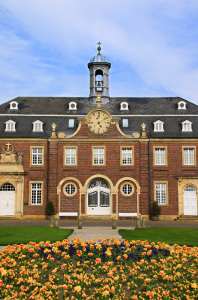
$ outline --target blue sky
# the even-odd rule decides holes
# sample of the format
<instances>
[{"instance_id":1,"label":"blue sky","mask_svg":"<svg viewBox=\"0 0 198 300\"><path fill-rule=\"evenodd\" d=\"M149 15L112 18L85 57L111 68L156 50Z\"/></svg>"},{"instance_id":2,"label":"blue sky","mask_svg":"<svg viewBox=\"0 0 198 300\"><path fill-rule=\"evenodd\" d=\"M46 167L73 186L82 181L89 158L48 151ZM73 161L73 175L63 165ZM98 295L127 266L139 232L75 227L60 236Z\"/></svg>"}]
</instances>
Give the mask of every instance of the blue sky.
<instances>
[{"instance_id":1,"label":"blue sky","mask_svg":"<svg viewBox=\"0 0 198 300\"><path fill-rule=\"evenodd\" d=\"M110 76L110 96L147 97L179 96L198 104L198 0L103 0L97 1L85 0L0 0L0 104L19 96L89 96L89 72L87 65L91 57L97 54L97 42L100 40L102 49L101 54L105 55L111 63Z\"/></svg>"}]
</instances>

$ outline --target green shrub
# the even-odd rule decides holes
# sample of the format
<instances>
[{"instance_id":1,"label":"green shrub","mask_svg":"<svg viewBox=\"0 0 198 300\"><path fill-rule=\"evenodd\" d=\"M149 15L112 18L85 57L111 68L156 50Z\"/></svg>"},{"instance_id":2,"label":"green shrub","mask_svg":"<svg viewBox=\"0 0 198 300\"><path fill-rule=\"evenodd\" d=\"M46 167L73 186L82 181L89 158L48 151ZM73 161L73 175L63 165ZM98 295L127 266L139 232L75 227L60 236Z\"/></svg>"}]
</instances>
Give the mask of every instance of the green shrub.
<instances>
[{"instance_id":1,"label":"green shrub","mask_svg":"<svg viewBox=\"0 0 198 300\"><path fill-rule=\"evenodd\" d=\"M46 206L45 211L46 216L51 216L55 214L55 210L54 205L52 201L48 201Z\"/></svg>"}]
</instances>

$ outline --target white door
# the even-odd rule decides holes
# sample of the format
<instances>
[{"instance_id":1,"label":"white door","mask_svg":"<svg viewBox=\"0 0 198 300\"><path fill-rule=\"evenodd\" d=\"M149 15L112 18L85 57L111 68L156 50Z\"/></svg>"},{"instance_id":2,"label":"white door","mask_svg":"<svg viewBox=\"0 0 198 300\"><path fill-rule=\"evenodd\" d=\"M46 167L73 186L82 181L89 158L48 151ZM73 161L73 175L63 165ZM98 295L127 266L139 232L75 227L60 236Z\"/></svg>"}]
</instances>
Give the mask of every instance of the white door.
<instances>
[{"instance_id":1,"label":"white door","mask_svg":"<svg viewBox=\"0 0 198 300\"><path fill-rule=\"evenodd\" d=\"M87 215L110 215L111 213L110 200L110 190L109 186L107 182L101 179L97 179L92 181L89 185L87 192Z\"/></svg>"},{"instance_id":2,"label":"white door","mask_svg":"<svg viewBox=\"0 0 198 300\"><path fill-rule=\"evenodd\" d=\"M196 189L192 186L187 186L184 190L184 215L197 215L197 196Z\"/></svg>"},{"instance_id":3,"label":"white door","mask_svg":"<svg viewBox=\"0 0 198 300\"><path fill-rule=\"evenodd\" d=\"M14 186L8 183L6 183L0 187L0 215L3 216L14 215L15 211L15 190Z\"/></svg>"}]
</instances>

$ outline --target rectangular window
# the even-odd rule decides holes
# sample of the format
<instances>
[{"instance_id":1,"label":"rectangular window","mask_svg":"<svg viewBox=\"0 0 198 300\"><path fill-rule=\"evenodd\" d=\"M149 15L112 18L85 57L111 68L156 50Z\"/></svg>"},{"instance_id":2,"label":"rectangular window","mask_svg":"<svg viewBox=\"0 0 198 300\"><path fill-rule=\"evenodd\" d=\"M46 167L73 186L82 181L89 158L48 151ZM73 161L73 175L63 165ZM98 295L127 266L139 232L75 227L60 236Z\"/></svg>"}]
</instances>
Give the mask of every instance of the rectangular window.
<instances>
[{"instance_id":1,"label":"rectangular window","mask_svg":"<svg viewBox=\"0 0 198 300\"><path fill-rule=\"evenodd\" d=\"M68 128L74 128L74 119L69 119L68 122Z\"/></svg>"},{"instance_id":2,"label":"rectangular window","mask_svg":"<svg viewBox=\"0 0 198 300\"><path fill-rule=\"evenodd\" d=\"M183 164L186 165L195 165L195 149L193 148L183 148Z\"/></svg>"},{"instance_id":3,"label":"rectangular window","mask_svg":"<svg viewBox=\"0 0 198 300\"><path fill-rule=\"evenodd\" d=\"M76 148L65 148L65 165L76 165L77 163L76 155L77 153Z\"/></svg>"},{"instance_id":4,"label":"rectangular window","mask_svg":"<svg viewBox=\"0 0 198 300\"><path fill-rule=\"evenodd\" d=\"M93 148L93 165L103 165L105 164L104 149L105 148Z\"/></svg>"},{"instance_id":5,"label":"rectangular window","mask_svg":"<svg viewBox=\"0 0 198 300\"><path fill-rule=\"evenodd\" d=\"M131 165L133 164L133 160L132 156L133 152L132 154L132 148L124 148L123 146L122 151L121 165Z\"/></svg>"},{"instance_id":6,"label":"rectangular window","mask_svg":"<svg viewBox=\"0 0 198 300\"><path fill-rule=\"evenodd\" d=\"M34 205L40 205L42 202L42 183L31 183L31 204Z\"/></svg>"},{"instance_id":7,"label":"rectangular window","mask_svg":"<svg viewBox=\"0 0 198 300\"><path fill-rule=\"evenodd\" d=\"M155 199L158 203L160 205L166 205L167 203L167 187L166 183L156 183L155 186Z\"/></svg>"},{"instance_id":8,"label":"rectangular window","mask_svg":"<svg viewBox=\"0 0 198 300\"><path fill-rule=\"evenodd\" d=\"M128 123L128 119L122 119L122 127L124 128L128 128L129 127Z\"/></svg>"},{"instance_id":9,"label":"rectangular window","mask_svg":"<svg viewBox=\"0 0 198 300\"><path fill-rule=\"evenodd\" d=\"M166 149L164 148L155 148L155 165L166 165Z\"/></svg>"},{"instance_id":10,"label":"rectangular window","mask_svg":"<svg viewBox=\"0 0 198 300\"><path fill-rule=\"evenodd\" d=\"M43 165L43 148L32 148L32 165Z\"/></svg>"}]
</instances>

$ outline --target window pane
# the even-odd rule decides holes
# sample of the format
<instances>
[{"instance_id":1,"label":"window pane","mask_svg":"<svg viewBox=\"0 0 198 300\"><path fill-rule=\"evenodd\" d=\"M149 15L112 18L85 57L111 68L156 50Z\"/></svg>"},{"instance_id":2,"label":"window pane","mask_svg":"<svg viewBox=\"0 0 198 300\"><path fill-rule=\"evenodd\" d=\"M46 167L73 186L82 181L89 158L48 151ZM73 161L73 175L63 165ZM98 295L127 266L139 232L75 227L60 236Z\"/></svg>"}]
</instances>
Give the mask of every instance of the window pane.
<instances>
[{"instance_id":1,"label":"window pane","mask_svg":"<svg viewBox=\"0 0 198 300\"><path fill-rule=\"evenodd\" d=\"M128 127L128 119L122 119L122 127Z\"/></svg>"},{"instance_id":2,"label":"window pane","mask_svg":"<svg viewBox=\"0 0 198 300\"><path fill-rule=\"evenodd\" d=\"M65 151L65 164L68 165L75 165L76 163L76 148L66 148Z\"/></svg>"},{"instance_id":3,"label":"window pane","mask_svg":"<svg viewBox=\"0 0 198 300\"><path fill-rule=\"evenodd\" d=\"M104 148L94 148L93 151L94 154L92 155L94 155L93 160L94 165L104 165Z\"/></svg>"},{"instance_id":4,"label":"window pane","mask_svg":"<svg viewBox=\"0 0 198 300\"><path fill-rule=\"evenodd\" d=\"M194 149L192 148L186 149L188 148L184 149L184 165L194 165Z\"/></svg>"},{"instance_id":5,"label":"window pane","mask_svg":"<svg viewBox=\"0 0 198 300\"><path fill-rule=\"evenodd\" d=\"M155 149L155 165L165 165L166 163L166 154L165 149Z\"/></svg>"},{"instance_id":6,"label":"window pane","mask_svg":"<svg viewBox=\"0 0 198 300\"><path fill-rule=\"evenodd\" d=\"M165 205L166 203L166 184L162 183L159 183L155 185L156 191L156 201L159 203L157 204Z\"/></svg>"},{"instance_id":7,"label":"window pane","mask_svg":"<svg viewBox=\"0 0 198 300\"><path fill-rule=\"evenodd\" d=\"M91 207L97 207L98 206L98 202L97 197L98 199L98 194L95 190L95 192L91 193L88 194L88 206Z\"/></svg>"},{"instance_id":8,"label":"window pane","mask_svg":"<svg viewBox=\"0 0 198 300\"><path fill-rule=\"evenodd\" d=\"M69 119L68 126L70 128L74 128L74 119Z\"/></svg>"},{"instance_id":9,"label":"window pane","mask_svg":"<svg viewBox=\"0 0 198 300\"><path fill-rule=\"evenodd\" d=\"M100 193L100 206L103 207L109 207L109 193L106 193L102 191Z\"/></svg>"},{"instance_id":10,"label":"window pane","mask_svg":"<svg viewBox=\"0 0 198 300\"><path fill-rule=\"evenodd\" d=\"M43 149L41 148L32 148L32 164L35 165L42 165L43 163Z\"/></svg>"},{"instance_id":11,"label":"window pane","mask_svg":"<svg viewBox=\"0 0 198 300\"><path fill-rule=\"evenodd\" d=\"M32 183L31 186L31 204L41 204L42 194L42 184L40 183Z\"/></svg>"},{"instance_id":12,"label":"window pane","mask_svg":"<svg viewBox=\"0 0 198 300\"><path fill-rule=\"evenodd\" d=\"M122 148L122 164L125 165L132 165L132 148Z\"/></svg>"}]
</instances>

